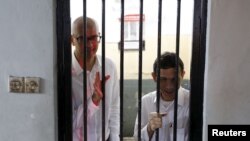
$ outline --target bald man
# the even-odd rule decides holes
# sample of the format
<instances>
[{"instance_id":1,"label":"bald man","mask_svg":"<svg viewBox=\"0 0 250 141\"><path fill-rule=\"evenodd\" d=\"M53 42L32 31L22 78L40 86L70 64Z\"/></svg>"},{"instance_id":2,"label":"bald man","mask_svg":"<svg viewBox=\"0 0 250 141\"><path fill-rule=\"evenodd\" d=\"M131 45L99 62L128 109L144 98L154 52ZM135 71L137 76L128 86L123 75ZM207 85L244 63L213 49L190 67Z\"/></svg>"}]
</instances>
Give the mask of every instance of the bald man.
<instances>
[{"instance_id":1,"label":"bald man","mask_svg":"<svg viewBox=\"0 0 250 141\"><path fill-rule=\"evenodd\" d=\"M102 63L101 56L97 55L96 54L101 37L96 22L91 18L86 17L86 22L87 26L86 33L87 44L86 48L87 52L86 61L86 68L84 68L84 61L83 59L85 54L84 51L84 36L83 17L81 16L76 19L73 24L72 29L71 42L74 47L74 51L72 53L72 91L73 113L73 141L84 141L83 128L83 108L87 108L87 141L102 141L102 108L103 91L101 90L102 68ZM120 110L119 83L117 75L116 67L112 61L106 58L105 61L105 140L114 141L119 141ZM83 73L87 72L87 107L83 107Z\"/></svg>"}]
</instances>

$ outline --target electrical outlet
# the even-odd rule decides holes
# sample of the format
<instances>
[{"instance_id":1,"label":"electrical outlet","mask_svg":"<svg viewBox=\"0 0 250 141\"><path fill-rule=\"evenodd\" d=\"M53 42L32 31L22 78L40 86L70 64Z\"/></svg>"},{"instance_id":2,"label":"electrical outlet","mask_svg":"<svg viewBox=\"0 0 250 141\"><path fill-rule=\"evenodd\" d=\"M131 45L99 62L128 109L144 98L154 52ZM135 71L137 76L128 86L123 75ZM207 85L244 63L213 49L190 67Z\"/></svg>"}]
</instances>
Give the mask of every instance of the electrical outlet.
<instances>
[{"instance_id":1,"label":"electrical outlet","mask_svg":"<svg viewBox=\"0 0 250 141\"><path fill-rule=\"evenodd\" d=\"M9 76L9 92L18 93L23 93L24 91L24 77Z\"/></svg>"},{"instance_id":2,"label":"electrical outlet","mask_svg":"<svg viewBox=\"0 0 250 141\"><path fill-rule=\"evenodd\" d=\"M40 78L38 77L25 77L25 92L28 93L39 93L40 89Z\"/></svg>"}]
</instances>

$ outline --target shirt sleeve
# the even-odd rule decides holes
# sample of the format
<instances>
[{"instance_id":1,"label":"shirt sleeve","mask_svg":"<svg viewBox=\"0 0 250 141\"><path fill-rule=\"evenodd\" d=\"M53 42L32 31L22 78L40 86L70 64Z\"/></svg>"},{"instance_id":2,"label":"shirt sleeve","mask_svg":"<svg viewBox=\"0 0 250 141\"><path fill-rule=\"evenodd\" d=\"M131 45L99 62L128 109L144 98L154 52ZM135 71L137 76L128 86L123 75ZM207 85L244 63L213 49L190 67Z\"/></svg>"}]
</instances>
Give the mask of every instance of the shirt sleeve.
<instances>
[{"instance_id":1,"label":"shirt sleeve","mask_svg":"<svg viewBox=\"0 0 250 141\"><path fill-rule=\"evenodd\" d=\"M141 130L141 140L144 141L149 141L149 136L147 131L147 127L148 125L147 124L145 125L144 126ZM134 129L134 135L133 135L135 140L138 140L138 115L137 115Z\"/></svg>"},{"instance_id":2,"label":"shirt sleeve","mask_svg":"<svg viewBox=\"0 0 250 141\"><path fill-rule=\"evenodd\" d=\"M82 104L78 106L77 110L74 111L73 122L73 129L77 128L81 128L83 125L83 106ZM96 106L92 101L92 99L89 99L88 104L88 110L87 119L91 119L91 118L94 114L99 108L99 106Z\"/></svg>"},{"instance_id":3,"label":"shirt sleeve","mask_svg":"<svg viewBox=\"0 0 250 141\"><path fill-rule=\"evenodd\" d=\"M144 141L149 141L149 136L147 131L148 119L148 114L150 114L146 111L148 111L146 105L147 107L146 103L148 103L144 101L147 99L142 99L142 103L141 118L141 127L143 127L139 130L141 130L141 140ZM138 113L137 115L134 128L134 135L133 135L136 141L137 139L138 141Z\"/></svg>"},{"instance_id":4,"label":"shirt sleeve","mask_svg":"<svg viewBox=\"0 0 250 141\"><path fill-rule=\"evenodd\" d=\"M185 141L189 141L189 130L190 122L189 118L190 120L189 115L189 108L187 108L186 115L185 127L183 128L185 128L185 132L184 139Z\"/></svg>"}]
</instances>

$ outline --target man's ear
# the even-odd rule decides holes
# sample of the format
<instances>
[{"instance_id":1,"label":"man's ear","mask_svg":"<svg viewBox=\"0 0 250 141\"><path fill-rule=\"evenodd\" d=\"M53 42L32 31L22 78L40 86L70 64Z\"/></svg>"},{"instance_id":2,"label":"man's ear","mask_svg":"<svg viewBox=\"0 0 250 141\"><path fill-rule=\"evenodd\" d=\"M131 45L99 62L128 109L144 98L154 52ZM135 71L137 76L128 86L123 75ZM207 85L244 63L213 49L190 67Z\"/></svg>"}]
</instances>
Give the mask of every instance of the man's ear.
<instances>
[{"instance_id":1,"label":"man's ear","mask_svg":"<svg viewBox=\"0 0 250 141\"><path fill-rule=\"evenodd\" d=\"M184 78L185 72L185 71L184 69L181 73L181 77Z\"/></svg>"},{"instance_id":2,"label":"man's ear","mask_svg":"<svg viewBox=\"0 0 250 141\"><path fill-rule=\"evenodd\" d=\"M152 72L151 75L154 81L157 82L157 76L155 72Z\"/></svg>"}]
</instances>

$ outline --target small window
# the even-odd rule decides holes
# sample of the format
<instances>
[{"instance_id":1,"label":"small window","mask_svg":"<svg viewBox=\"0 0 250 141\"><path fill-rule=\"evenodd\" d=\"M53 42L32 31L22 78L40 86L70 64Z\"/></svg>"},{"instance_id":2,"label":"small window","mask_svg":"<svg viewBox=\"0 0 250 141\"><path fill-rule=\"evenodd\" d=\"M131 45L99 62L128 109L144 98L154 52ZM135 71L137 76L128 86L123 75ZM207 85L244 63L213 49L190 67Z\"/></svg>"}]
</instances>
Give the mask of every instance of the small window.
<instances>
[{"instance_id":1,"label":"small window","mask_svg":"<svg viewBox=\"0 0 250 141\"><path fill-rule=\"evenodd\" d=\"M127 41L135 40L139 40L139 29L140 19L140 15L138 14L128 14L130 15L125 15L124 18L124 40ZM145 17L143 14L143 22L142 24L144 25ZM145 33L144 30L144 26L143 27L143 38Z\"/></svg>"},{"instance_id":2,"label":"small window","mask_svg":"<svg viewBox=\"0 0 250 141\"><path fill-rule=\"evenodd\" d=\"M124 50L139 50L139 35L140 19L140 15L138 14L129 14L124 16ZM145 16L143 15L142 23L143 27L142 38L144 38L145 32L144 33L144 28ZM142 50L145 50L145 42L143 39L142 44ZM118 44L118 48L120 49L120 41Z\"/></svg>"}]
</instances>

